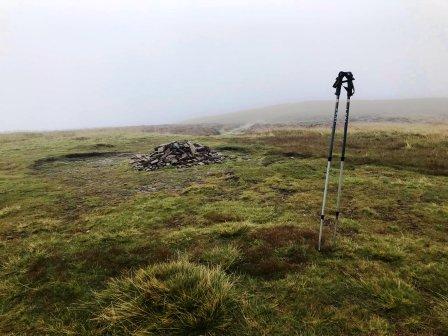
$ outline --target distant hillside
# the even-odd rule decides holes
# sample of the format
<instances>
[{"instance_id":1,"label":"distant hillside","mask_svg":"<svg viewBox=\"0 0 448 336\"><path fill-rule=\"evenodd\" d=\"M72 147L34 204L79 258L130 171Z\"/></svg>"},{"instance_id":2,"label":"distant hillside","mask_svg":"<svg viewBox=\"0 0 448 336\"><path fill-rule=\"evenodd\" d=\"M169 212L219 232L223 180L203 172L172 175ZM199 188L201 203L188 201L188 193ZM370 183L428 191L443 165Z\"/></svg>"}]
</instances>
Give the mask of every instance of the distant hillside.
<instances>
[{"instance_id":1,"label":"distant hillside","mask_svg":"<svg viewBox=\"0 0 448 336\"><path fill-rule=\"evenodd\" d=\"M374 100L359 100L353 99L351 105L351 119L358 121L405 121L412 122L416 121L421 122L448 121L448 98L423 98L421 99ZM263 123L272 124L278 123L326 121L332 116L334 105L334 101L309 101L277 105L212 116L207 116L186 120L185 123L194 124L224 124L241 125L255 123ZM340 114L344 113L345 105L345 101L341 100Z\"/></svg>"}]
</instances>

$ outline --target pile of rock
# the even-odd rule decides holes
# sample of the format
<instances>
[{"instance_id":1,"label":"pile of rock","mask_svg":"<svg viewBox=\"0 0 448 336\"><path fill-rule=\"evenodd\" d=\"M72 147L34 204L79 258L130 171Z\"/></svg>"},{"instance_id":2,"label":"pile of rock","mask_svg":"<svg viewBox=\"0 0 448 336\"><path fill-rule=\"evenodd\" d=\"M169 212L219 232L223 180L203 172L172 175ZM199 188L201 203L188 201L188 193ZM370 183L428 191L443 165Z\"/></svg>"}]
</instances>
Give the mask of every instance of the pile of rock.
<instances>
[{"instance_id":1,"label":"pile of rock","mask_svg":"<svg viewBox=\"0 0 448 336\"><path fill-rule=\"evenodd\" d=\"M154 148L154 152L147 154L136 154L131 160L132 165L139 170L151 171L170 166L179 167L189 167L195 165L202 165L214 163L219 163L223 162L224 158L221 154L203 145L189 141L183 140L160 145Z\"/></svg>"}]
</instances>

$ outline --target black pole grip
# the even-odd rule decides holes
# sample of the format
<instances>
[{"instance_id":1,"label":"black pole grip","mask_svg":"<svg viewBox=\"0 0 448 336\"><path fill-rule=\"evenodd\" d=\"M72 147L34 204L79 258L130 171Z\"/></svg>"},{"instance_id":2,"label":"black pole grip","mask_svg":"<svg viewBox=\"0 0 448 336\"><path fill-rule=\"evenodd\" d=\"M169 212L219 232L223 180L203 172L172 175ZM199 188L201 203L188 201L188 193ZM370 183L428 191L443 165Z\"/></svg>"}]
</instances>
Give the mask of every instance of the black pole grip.
<instances>
[{"instance_id":1,"label":"black pole grip","mask_svg":"<svg viewBox=\"0 0 448 336\"><path fill-rule=\"evenodd\" d=\"M336 89L335 95L339 97L340 95L343 84L345 83L348 85L344 87L347 92L347 97L349 98L355 93L355 89L353 84L354 78L352 73L351 72L347 72L341 71L338 75L332 87Z\"/></svg>"},{"instance_id":2,"label":"black pole grip","mask_svg":"<svg viewBox=\"0 0 448 336\"><path fill-rule=\"evenodd\" d=\"M344 75L345 73L341 71L338 75L333 86L336 90L335 94L338 98L340 95L340 94L343 82Z\"/></svg>"}]
</instances>

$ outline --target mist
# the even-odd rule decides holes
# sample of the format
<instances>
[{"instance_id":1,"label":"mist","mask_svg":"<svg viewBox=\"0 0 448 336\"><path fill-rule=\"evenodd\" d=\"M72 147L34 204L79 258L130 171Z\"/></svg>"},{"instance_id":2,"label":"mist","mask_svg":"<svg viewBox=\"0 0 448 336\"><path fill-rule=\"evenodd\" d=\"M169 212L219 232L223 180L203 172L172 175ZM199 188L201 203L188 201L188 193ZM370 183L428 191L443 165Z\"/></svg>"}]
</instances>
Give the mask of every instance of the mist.
<instances>
[{"instance_id":1,"label":"mist","mask_svg":"<svg viewBox=\"0 0 448 336\"><path fill-rule=\"evenodd\" d=\"M443 0L310 1L136 1L62 0L18 1L0 0L0 87L1 131L20 130L41 130L174 123L195 117L302 100L333 99L332 83L339 70L354 72L358 99L448 97L448 2Z\"/></svg>"}]
</instances>

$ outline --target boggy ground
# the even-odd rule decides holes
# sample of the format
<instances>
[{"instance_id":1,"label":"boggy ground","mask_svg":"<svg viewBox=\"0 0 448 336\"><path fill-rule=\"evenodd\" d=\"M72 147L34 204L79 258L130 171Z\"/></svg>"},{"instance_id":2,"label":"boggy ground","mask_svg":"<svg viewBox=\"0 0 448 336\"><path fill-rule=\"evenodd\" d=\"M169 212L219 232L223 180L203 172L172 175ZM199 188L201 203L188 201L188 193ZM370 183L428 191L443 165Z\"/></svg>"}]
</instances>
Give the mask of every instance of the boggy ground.
<instances>
[{"instance_id":1,"label":"boggy ground","mask_svg":"<svg viewBox=\"0 0 448 336\"><path fill-rule=\"evenodd\" d=\"M331 240L330 222L323 251L319 253L315 250L326 156L328 132L314 129L270 132L246 135L183 135L155 134L141 128L46 133L3 134L0 139L0 333L8 335L95 335L105 331L98 319L97 294L105 289L109 281L159 263L188 259L187 265L203 265L212 269L218 264L231 281L243 313L239 318L238 335L448 335L448 140L445 132L429 127L422 131L358 129L350 135L343 201L343 215L336 241ZM154 145L183 138L201 142L233 157L224 163L181 170L167 169L151 172L134 171L129 164L129 153L149 152ZM330 191L330 210L334 208L336 169Z\"/></svg>"}]
</instances>

